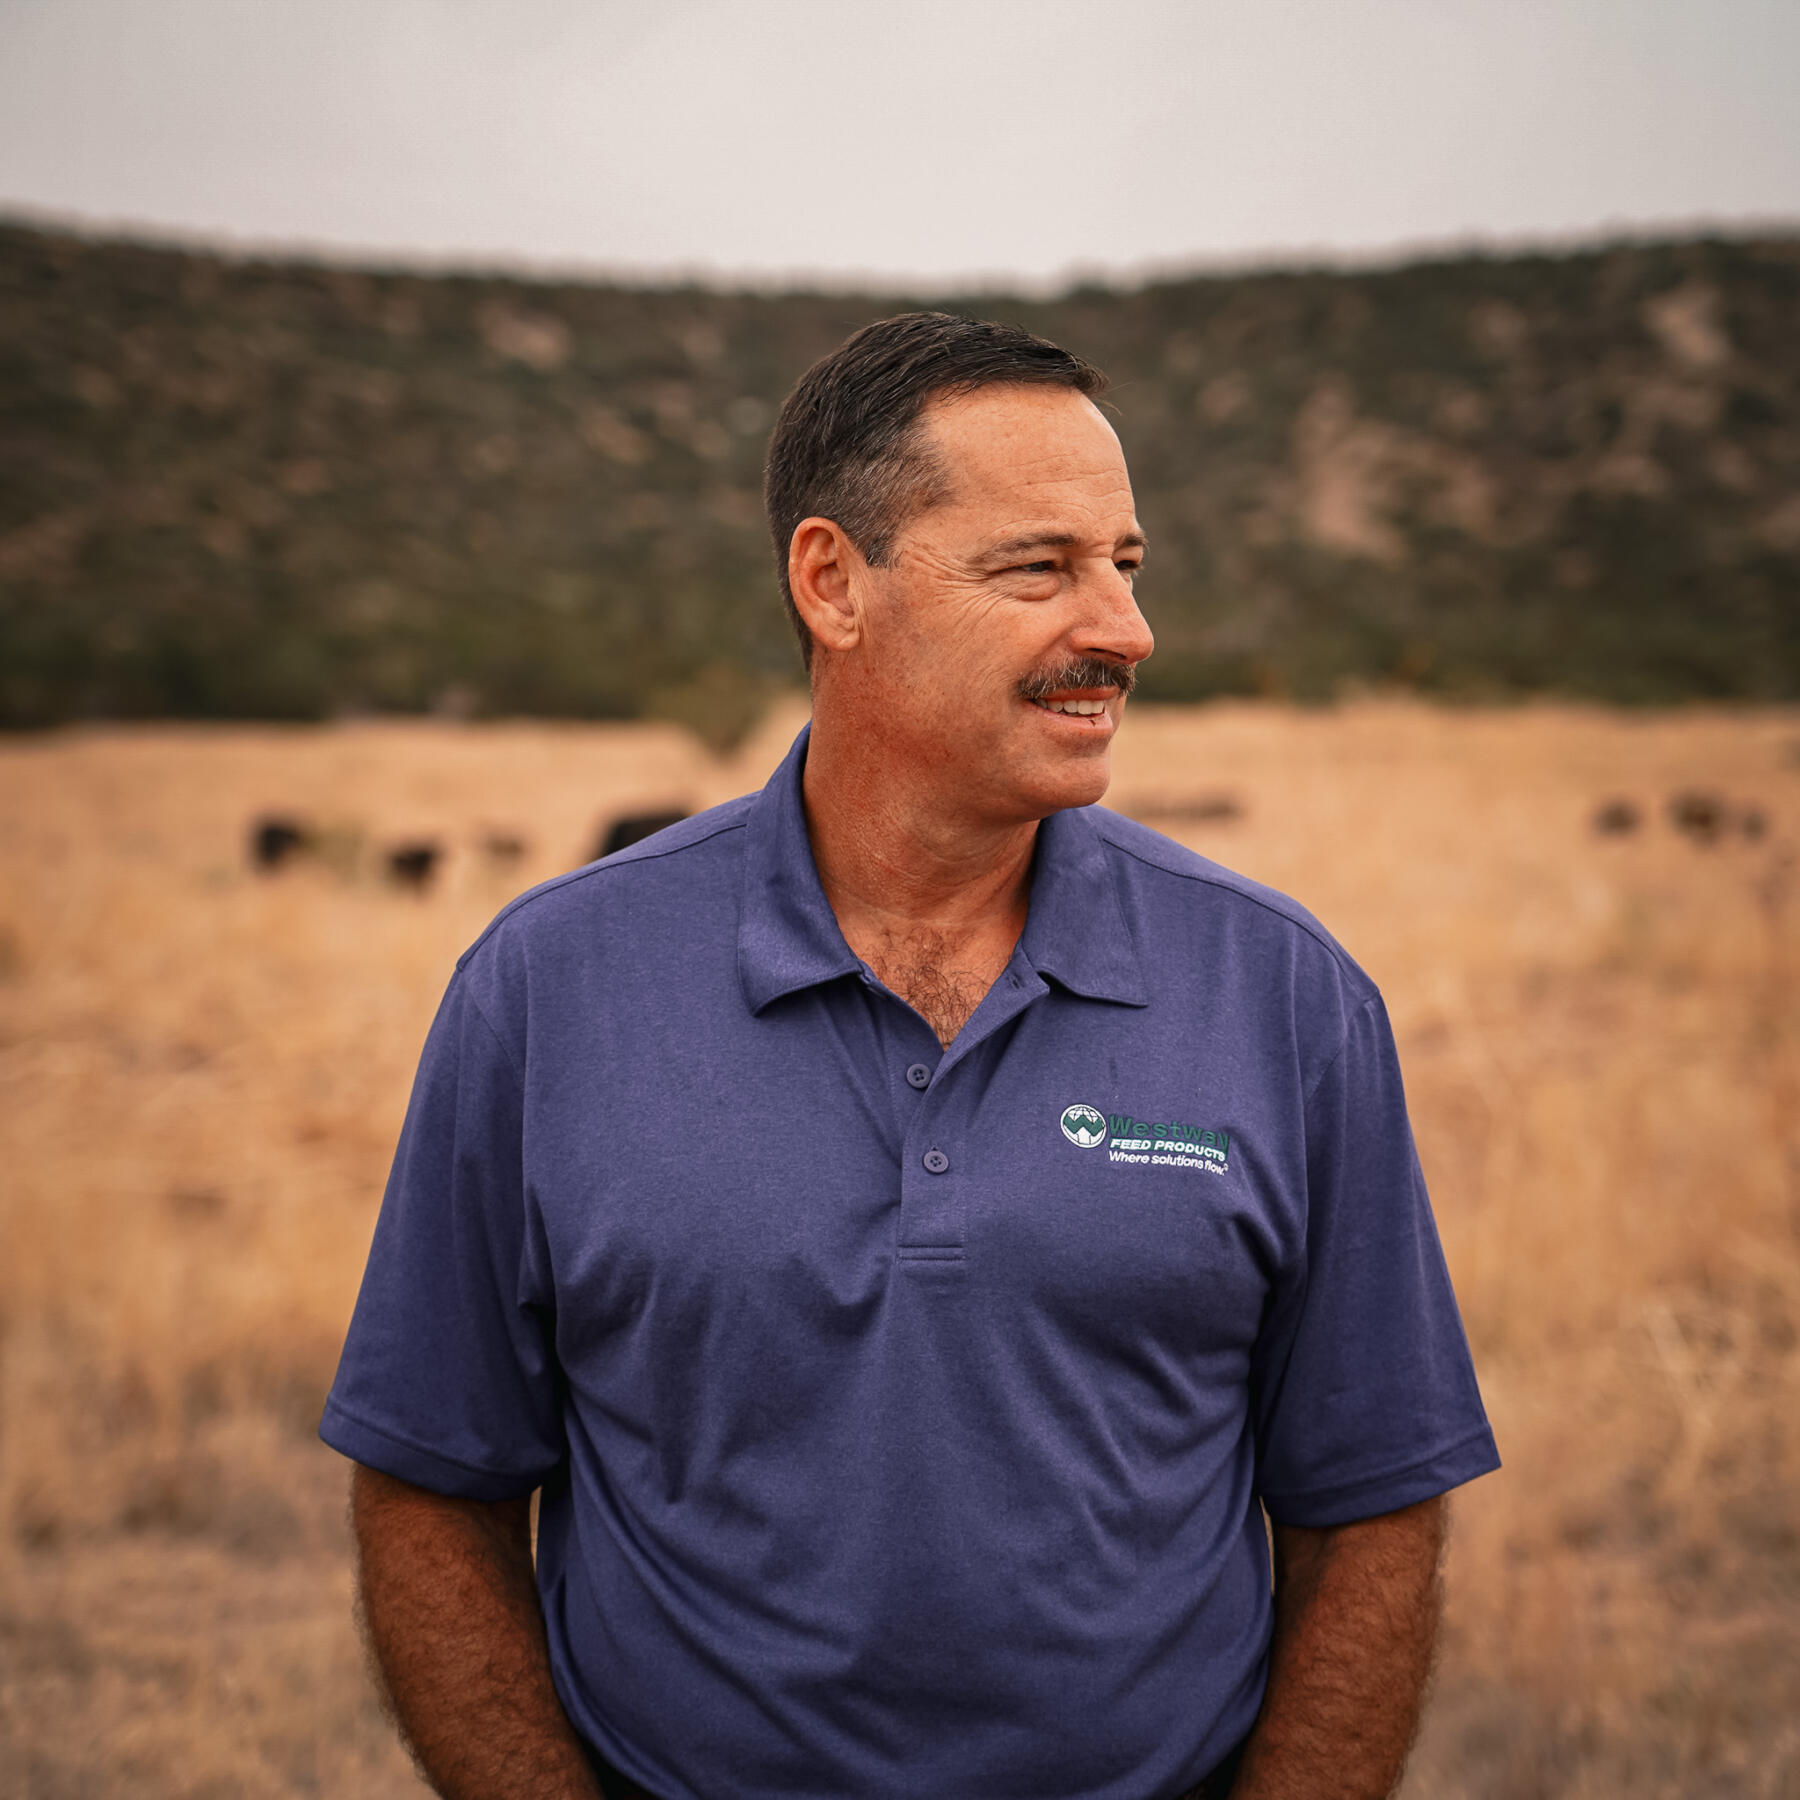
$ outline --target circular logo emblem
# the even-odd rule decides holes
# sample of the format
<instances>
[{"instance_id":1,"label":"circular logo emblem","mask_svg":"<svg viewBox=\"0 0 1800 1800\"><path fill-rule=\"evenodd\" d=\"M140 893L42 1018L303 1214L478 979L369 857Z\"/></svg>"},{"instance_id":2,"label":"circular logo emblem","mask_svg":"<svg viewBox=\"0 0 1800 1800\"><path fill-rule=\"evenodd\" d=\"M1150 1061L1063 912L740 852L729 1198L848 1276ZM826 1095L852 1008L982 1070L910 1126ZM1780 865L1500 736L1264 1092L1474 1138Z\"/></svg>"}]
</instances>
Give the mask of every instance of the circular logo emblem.
<instances>
[{"instance_id":1,"label":"circular logo emblem","mask_svg":"<svg viewBox=\"0 0 1800 1800\"><path fill-rule=\"evenodd\" d=\"M1083 1104L1075 1104L1066 1108L1061 1115L1060 1124L1063 1135L1072 1143L1082 1148L1094 1148L1104 1143L1109 1135L1106 1117L1093 1107Z\"/></svg>"}]
</instances>

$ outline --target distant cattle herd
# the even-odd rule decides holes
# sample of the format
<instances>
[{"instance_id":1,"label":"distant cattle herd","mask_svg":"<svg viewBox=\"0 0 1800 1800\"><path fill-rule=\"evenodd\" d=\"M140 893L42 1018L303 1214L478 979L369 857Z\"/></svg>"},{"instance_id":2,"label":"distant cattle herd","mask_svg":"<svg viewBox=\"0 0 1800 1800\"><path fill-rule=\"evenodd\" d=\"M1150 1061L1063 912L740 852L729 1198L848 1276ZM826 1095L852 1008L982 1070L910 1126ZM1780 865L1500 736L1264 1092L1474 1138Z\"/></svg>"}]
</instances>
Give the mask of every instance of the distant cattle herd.
<instances>
[{"instance_id":1,"label":"distant cattle herd","mask_svg":"<svg viewBox=\"0 0 1800 1800\"><path fill-rule=\"evenodd\" d=\"M1767 813L1754 804L1740 805L1713 791L1689 789L1675 793L1666 801L1665 814L1669 825L1698 845L1711 845L1732 834L1756 842L1768 833ZM1644 823L1644 812L1637 802L1628 798L1609 798L1594 811L1591 828L1599 836L1625 836L1637 832Z\"/></svg>"},{"instance_id":2,"label":"distant cattle herd","mask_svg":"<svg viewBox=\"0 0 1800 1800\"><path fill-rule=\"evenodd\" d=\"M322 828L304 816L288 812L268 812L253 818L247 833L247 861L256 873L268 876L301 862L314 861L336 868L340 874L374 871L395 887L421 895L429 890L453 851L441 838L417 838L392 841L365 856L359 832ZM686 811L672 809L654 812L628 813L600 821L589 860L599 860L689 817ZM489 828L476 837L473 847L485 867L502 873L523 861L531 846L518 831Z\"/></svg>"},{"instance_id":3,"label":"distant cattle herd","mask_svg":"<svg viewBox=\"0 0 1800 1800\"><path fill-rule=\"evenodd\" d=\"M328 865L344 875L373 872L395 888L418 894L428 893L453 852L441 838L398 839L365 854L360 831L320 827L297 812L264 812L253 819L247 833L247 860L255 872L266 876L308 860ZM1755 842L1767 836L1770 819L1759 805L1737 803L1716 792L1686 788L1669 796L1662 810L1668 826L1698 846L1710 846L1732 836ZM1122 809L1145 821L1162 824L1227 823L1244 817L1244 805L1235 795L1211 794L1183 801L1152 799ZM606 816L598 823L588 860L601 860L686 819L688 811L671 808ZM1646 827L1650 811L1636 799L1615 796L1598 803L1590 818L1592 833L1605 839L1631 836ZM486 828L470 846L485 868L503 874L525 860L531 846L522 834L509 829Z\"/></svg>"}]
</instances>

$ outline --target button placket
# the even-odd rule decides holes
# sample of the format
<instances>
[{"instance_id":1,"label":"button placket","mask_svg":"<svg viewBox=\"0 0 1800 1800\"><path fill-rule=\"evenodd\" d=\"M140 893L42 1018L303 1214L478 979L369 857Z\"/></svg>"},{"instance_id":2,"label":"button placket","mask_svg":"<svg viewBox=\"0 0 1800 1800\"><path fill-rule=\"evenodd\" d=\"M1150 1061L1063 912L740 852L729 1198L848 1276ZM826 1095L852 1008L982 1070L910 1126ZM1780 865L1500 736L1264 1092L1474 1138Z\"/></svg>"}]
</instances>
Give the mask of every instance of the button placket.
<instances>
[{"instance_id":1,"label":"button placket","mask_svg":"<svg viewBox=\"0 0 1800 1800\"><path fill-rule=\"evenodd\" d=\"M918 1108L903 1138L898 1256L901 1260L942 1263L963 1261L966 1214L963 1177L959 1167L960 1133L968 1121L954 1109L960 1068L983 1053L993 1035L1049 989L1035 971L1012 969L1013 979L997 981L974 1017L950 1045L921 1088ZM983 1084L978 1070L961 1084L964 1095L979 1095ZM917 1087L913 1071L921 1063L907 1068L907 1081Z\"/></svg>"},{"instance_id":2,"label":"button placket","mask_svg":"<svg viewBox=\"0 0 1800 1800\"><path fill-rule=\"evenodd\" d=\"M964 1211L960 1179L953 1166L955 1134L952 1128L954 1094L943 1086L941 1067L919 1094L916 1113L904 1137L901 1170L901 1205L897 1254L901 1260L938 1263L960 1261L963 1255Z\"/></svg>"}]
</instances>

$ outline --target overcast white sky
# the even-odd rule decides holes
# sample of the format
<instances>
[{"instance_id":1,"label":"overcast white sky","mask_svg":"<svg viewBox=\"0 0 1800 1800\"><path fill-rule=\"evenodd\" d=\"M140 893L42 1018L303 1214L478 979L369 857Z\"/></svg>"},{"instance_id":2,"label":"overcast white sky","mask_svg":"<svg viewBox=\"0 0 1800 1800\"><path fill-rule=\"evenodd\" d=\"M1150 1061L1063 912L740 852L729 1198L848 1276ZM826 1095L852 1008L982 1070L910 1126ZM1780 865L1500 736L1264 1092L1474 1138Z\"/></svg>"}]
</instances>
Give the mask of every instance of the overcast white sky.
<instances>
[{"instance_id":1,"label":"overcast white sky","mask_svg":"<svg viewBox=\"0 0 1800 1800\"><path fill-rule=\"evenodd\" d=\"M1800 217L1800 0L673 0L0 0L0 210L379 257L764 278L1053 279L1073 271L1375 253L1479 239L1495 243Z\"/></svg>"}]
</instances>

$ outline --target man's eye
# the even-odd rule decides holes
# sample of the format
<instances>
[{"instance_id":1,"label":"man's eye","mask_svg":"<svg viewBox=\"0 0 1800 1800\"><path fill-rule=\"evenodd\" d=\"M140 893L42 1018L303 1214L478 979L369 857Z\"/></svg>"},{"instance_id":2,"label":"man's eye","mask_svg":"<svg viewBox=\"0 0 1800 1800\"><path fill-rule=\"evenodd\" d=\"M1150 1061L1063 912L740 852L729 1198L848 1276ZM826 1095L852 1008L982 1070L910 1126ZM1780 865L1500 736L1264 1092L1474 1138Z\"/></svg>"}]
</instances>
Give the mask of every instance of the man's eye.
<instances>
[{"instance_id":1,"label":"man's eye","mask_svg":"<svg viewBox=\"0 0 1800 1800\"><path fill-rule=\"evenodd\" d=\"M1037 574L1054 572L1057 565L1050 561L1040 561L1018 566L1021 572Z\"/></svg>"}]
</instances>

